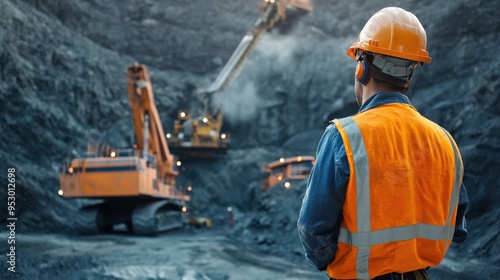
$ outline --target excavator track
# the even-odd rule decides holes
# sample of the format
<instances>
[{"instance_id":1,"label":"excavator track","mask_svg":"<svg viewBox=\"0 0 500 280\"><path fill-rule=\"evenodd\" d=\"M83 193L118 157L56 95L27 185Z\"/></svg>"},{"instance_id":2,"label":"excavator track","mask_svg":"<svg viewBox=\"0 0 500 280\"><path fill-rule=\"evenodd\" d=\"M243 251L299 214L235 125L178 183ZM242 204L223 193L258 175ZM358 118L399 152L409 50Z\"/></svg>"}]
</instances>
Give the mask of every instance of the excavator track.
<instances>
[{"instance_id":1,"label":"excavator track","mask_svg":"<svg viewBox=\"0 0 500 280\"><path fill-rule=\"evenodd\" d=\"M132 227L134 234L141 235L156 235L161 232L183 227L184 223L185 223L182 211L178 209L170 207L171 205L169 201L159 201L145 204L134 209L132 213Z\"/></svg>"},{"instance_id":2,"label":"excavator track","mask_svg":"<svg viewBox=\"0 0 500 280\"><path fill-rule=\"evenodd\" d=\"M75 223L75 227L77 231L81 234L95 234L99 233L99 229L97 221L97 216L99 209L99 205L94 205L90 206L87 206L80 209L80 214L76 218Z\"/></svg>"}]
</instances>

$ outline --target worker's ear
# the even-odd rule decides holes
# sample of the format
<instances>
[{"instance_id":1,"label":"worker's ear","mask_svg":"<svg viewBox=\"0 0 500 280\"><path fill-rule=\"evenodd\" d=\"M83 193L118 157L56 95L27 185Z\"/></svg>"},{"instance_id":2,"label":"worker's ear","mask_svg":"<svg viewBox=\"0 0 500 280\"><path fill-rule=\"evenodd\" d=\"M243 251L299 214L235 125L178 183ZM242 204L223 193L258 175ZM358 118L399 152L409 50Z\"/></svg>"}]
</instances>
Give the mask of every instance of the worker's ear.
<instances>
[{"instance_id":1,"label":"worker's ear","mask_svg":"<svg viewBox=\"0 0 500 280\"><path fill-rule=\"evenodd\" d=\"M357 63L355 75L356 81L357 81L365 85L368 83L370 77L369 68L368 62L364 60L361 60L357 62Z\"/></svg>"}]
</instances>

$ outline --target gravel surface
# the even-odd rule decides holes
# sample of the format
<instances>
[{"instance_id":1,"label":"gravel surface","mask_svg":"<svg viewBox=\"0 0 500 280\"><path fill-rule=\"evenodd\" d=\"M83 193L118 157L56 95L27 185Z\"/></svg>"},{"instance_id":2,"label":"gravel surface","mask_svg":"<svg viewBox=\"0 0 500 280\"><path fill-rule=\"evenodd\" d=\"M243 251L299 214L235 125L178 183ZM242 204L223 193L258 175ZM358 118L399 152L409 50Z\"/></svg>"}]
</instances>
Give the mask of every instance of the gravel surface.
<instances>
[{"instance_id":1,"label":"gravel surface","mask_svg":"<svg viewBox=\"0 0 500 280\"><path fill-rule=\"evenodd\" d=\"M205 280L272 279L317 279L324 275L307 267L301 267L285 259L269 255L249 248L227 237L223 230L188 229L181 231L171 232L152 238L139 237L122 234L114 234L94 236L81 236L54 234L21 234L17 236L18 243L16 271L15 275L2 268L0 275L3 279L121 279L177 279L190 280L201 279Z\"/></svg>"}]
</instances>

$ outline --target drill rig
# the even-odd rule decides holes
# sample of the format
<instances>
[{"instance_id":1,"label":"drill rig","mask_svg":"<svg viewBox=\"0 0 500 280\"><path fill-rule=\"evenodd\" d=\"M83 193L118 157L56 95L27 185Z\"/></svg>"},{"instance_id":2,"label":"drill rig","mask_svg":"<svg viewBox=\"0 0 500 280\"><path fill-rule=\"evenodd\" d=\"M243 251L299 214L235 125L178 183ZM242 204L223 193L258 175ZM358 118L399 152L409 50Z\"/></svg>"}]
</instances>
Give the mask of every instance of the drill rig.
<instances>
[{"instance_id":1,"label":"drill rig","mask_svg":"<svg viewBox=\"0 0 500 280\"><path fill-rule=\"evenodd\" d=\"M208 89L201 92L203 96L203 109L200 115L194 116L185 111L178 111L178 118L174 124L174 132L166 134L169 145L176 155L191 157L204 157L226 153L230 139L229 134L221 132L223 121L222 113L219 108L209 112L210 103L213 96L224 91L229 84L236 76L252 50L263 34L268 30L272 29L279 20L284 21L288 18L296 18L313 10L310 0L264 0L260 3L259 8L261 15L243 38L212 84Z\"/></svg>"},{"instance_id":2,"label":"drill rig","mask_svg":"<svg viewBox=\"0 0 500 280\"><path fill-rule=\"evenodd\" d=\"M187 222L186 214L182 213L187 211L185 203L191 198L175 187L175 180L178 172L174 170L174 157L170 153L154 99L152 86L146 67L137 63L128 68L128 92L137 143L131 149L114 149L106 145L89 145L86 157L74 159L68 164L63 167L63 171L60 177L60 187L59 194L67 198L101 199L100 203L83 207L80 212L80 216L75 218L77 230L81 233L89 233L110 232L117 224L125 224L128 230L138 235L154 235L160 232L181 227Z\"/></svg>"}]
</instances>

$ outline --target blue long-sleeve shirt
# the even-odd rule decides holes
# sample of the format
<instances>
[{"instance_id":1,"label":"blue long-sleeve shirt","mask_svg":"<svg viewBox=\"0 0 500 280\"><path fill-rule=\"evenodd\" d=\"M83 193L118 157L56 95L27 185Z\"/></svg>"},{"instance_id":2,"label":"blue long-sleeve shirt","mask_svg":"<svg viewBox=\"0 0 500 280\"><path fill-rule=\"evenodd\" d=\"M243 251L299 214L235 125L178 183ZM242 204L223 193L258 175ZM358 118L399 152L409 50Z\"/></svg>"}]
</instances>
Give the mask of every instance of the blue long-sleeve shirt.
<instances>
[{"instance_id":1,"label":"blue long-sleeve shirt","mask_svg":"<svg viewBox=\"0 0 500 280\"><path fill-rule=\"evenodd\" d=\"M342 139L335 125L333 124L327 127L317 147L316 159L308 181L308 187L304 198L297 225L300 238L305 252L305 256L313 266L320 270L326 270L327 265L333 260L337 249L337 243L342 217L342 209L350 173L347 157ZM466 191L465 186L461 185L453 242L462 243L467 235L465 216L465 211L469 202ZM385 92L376 94L367 100L361 107L359 113L385 104L392 103L411 104L408 98L402 94Z\"/></svg>"}]
</instances>

